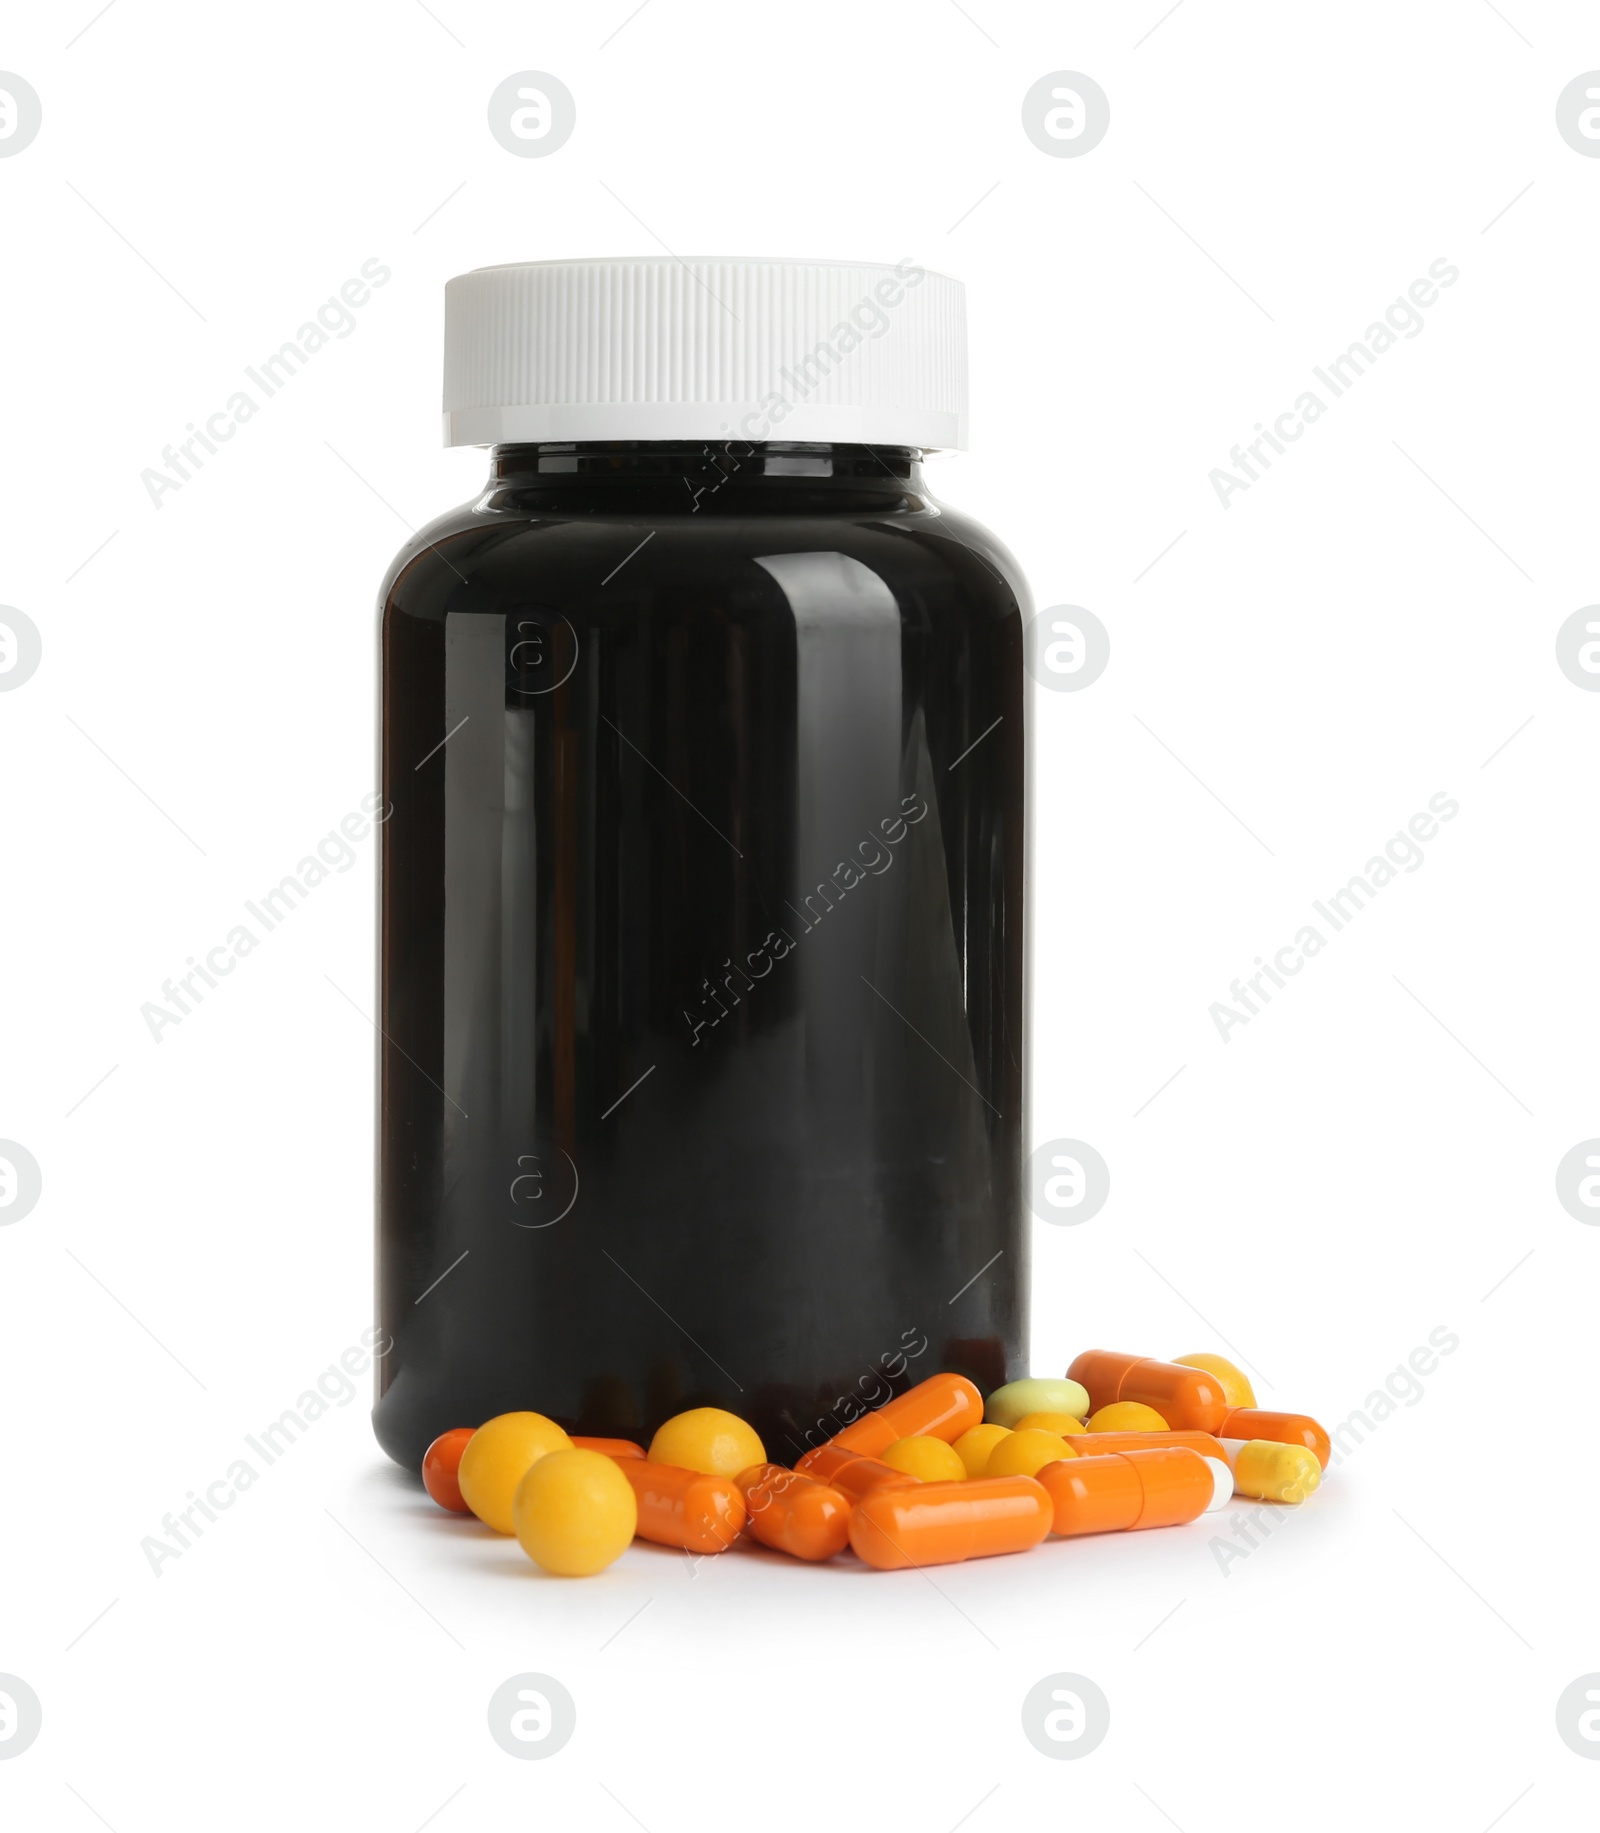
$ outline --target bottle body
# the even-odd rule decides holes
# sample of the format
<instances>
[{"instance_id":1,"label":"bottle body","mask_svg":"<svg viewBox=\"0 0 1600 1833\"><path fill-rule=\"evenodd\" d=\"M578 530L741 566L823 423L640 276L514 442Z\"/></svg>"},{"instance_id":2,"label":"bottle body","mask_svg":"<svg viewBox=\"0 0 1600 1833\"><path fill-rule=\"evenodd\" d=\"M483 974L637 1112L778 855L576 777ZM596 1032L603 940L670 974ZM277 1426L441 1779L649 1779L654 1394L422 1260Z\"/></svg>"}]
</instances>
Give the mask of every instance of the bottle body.
<instances>
[{"instance_id":1,"label":"bottle body","mask_svg":"<svg viewBox=\"0 0 1600 1833\"><path fill-rule=\"evenodd\" d=\"M379 1182L379 1308L387 1340L374 1426L386 1451L413 1467L439 1431L524 1407L582 1433L642 1438L686 1406L721 1405L753 1422L773 1459L786 1464L891 1392L948 1367L991 1387L1023 1370L1026 1297L1021 1167L1025 1085L1023 584L1001 545L926 496L913 455L848 447L635 447L500 448L486 496L422 533L391 569L383 609Z\"/></svg>"}]
</instances>

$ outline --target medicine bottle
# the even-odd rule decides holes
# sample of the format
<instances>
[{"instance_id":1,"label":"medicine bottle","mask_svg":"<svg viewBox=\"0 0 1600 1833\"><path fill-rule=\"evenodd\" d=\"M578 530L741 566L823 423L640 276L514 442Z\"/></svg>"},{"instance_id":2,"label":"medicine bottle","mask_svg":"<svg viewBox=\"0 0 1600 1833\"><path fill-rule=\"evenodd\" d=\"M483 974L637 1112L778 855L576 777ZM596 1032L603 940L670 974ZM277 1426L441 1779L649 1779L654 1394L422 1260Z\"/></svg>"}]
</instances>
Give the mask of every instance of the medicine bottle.
<instances>
[{"instance_id":1,"label":"medicine bottle","mask_svg":"<svg viewBox=\"0 0 1600 1833\"><path fill-rule=\"evenodd\" d=\"M993 1386L1027 1371L1022 1169L1026 1058L1024 582L999 540L929 495L923 455L965 445L965 313L961 284L913 265L654 259L541 262L468 272L446 288L446 442L493 449L483 494L422 530L396 558L382 589L379 1165L380 1444L413 1469L436 1434L516 1408L545 1412L574 1432L641 1438L684 1407L719 1404L753 1422L773 1459L786 1465L871 1405L942 1368Z\"/></svg>"}]
</instances>

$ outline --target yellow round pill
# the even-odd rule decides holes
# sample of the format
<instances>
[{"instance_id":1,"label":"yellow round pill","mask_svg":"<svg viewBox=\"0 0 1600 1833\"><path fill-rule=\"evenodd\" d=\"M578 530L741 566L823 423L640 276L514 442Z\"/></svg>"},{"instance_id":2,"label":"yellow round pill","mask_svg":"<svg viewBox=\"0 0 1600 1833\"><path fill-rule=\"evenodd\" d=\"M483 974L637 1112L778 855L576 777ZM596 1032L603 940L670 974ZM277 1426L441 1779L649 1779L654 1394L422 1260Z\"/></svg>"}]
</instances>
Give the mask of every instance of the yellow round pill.
<instances>
[{"instance_id":1,"label":"yellow round pill","mask_svg":"<svg viewBox=\"0 0 1600 1833\"><path fill-rule=\"evenodd\" d=\"M498 1533L513 1534L513 1503L517 1487L525 1473L537 1460L554 1451L573 1449L566 1431L545 1416L528 1410L499 1415L477 1428L461 1455L457 1478L462 1498L475 1515Z\"/></svg>"},{"instance_id":2,"label":"yellow round pill","mask_svg":"<svg viewBox=\"0 0 1600 1833\"><path fill-rule=\"evenodd\" d=\"M637 1523L636 1494L614 1459L593 1450L576 1448L550 1452L530 1467L517 1487L513 1507L515 1535L526 1554L545 1570L559 1575L586 1576L601 1571L615 1561L633 1540Z\"/></svg>"},{"instance_id":3,"label":"yellow round pill","mask_svg":"<svg viewBox=\"0 0 1600 1833\"><path fill-rule=\"evenodd\" d=\"M768 1461L761 1439L747 1423L732 1413L719 1408L701 1407L675 1415L662 1424L653 1437L647 1454L650 1460L711 1475L731 1477L748 1468Z\"/></svg>"},{"instance_id":4,"label":"yellow round pill","mask_svg":"<svg viewBox=\"0 0 1600 1833\"><path fill-rule=\"evenodd\" d=\"M1242 1445L1234 1460L1234 1479L1236 1492L1256 1499L1290 1503L1301 1503L1320 1486L1322 1471L1315 1454L1305 1447L1255 1439Z\"/></svg>"},{"instance_id":5,"label":"yellow round pill","mask_svg":"<svg viewBox=\"0 0 1600 1833\"><path fill-rule=\"evenodd\" d=\"M984 1476L1034 1476L1045 1465L1078 1455L1064 1438L1058 1434L1036 1428L1012 1431L1008 1437L996 1445L985 1468Z\"/></svg>"},{"instance_id":6,"label":"yellow round pill","mask_svg":"<svg viewBox=\"0 0 1600 1833\"><path fill-rule=\"evenodd\" d=\"M1087 1429L1082 1419L1068 1414L1049 1411L1041 1411L1026 1415L1017 1422L1016 1430L1037 1428L1049 1431L1065 1437L1084 1433Z\"/></svg>"},{"instance_id":7,"label":"yellow round pill","mask_svg":"<svg viewBox=\"0 0 1600 1833\"><path fill-rule=\"evenodd\" d=\"M1206 1353L1198 1353L1173 1358L1178 1365L1194 1367L1212 1375L1222 1387L1223 1396L1231 1408L1256 1408L1257 1402L1249 1378L1233 1363L1222 1356Z\"/></svg>"},{"instance_id":8,"label":"yellow round pill","mask_svg":"<svg viewBox=\"0 0 1600 1833\"><path fill-rule=\"evenodd\" d=\"M1089 1433L1106 1432L1138 1432L1165 1431L1169 1429L1167 1421L1151 1407L1135 1402L1116 1402L1103 1407L1089 1417L1086 1428Z\"/></svg>"},{"instance_id":9,"label":"yellow round pill","mask_svg":"<svg viewBox=\"0 0 1600 1833\"><path fill-rule=\"evenodd\" d=\"M954 1441L953 1448L962 1461L967 1477L976 1478L984 1475L989 1457L997 1444L1010 1435L1010 1429L996 1424L980 1424L969 1429Z\"/></svg>"},{"instance_id":10,"label":"yellow round pill","mask_svg":"<svg viewBox=\"0 0 1600 1833\"><path fill-rule=\"evenodd\" d=\"M967 1466L954 1445L930 1436L918 1435L896 1441L879 1454L882 1462L903 1473L923 1481L961 1480L968 1475Z\"/></svg>"}]
</instances>

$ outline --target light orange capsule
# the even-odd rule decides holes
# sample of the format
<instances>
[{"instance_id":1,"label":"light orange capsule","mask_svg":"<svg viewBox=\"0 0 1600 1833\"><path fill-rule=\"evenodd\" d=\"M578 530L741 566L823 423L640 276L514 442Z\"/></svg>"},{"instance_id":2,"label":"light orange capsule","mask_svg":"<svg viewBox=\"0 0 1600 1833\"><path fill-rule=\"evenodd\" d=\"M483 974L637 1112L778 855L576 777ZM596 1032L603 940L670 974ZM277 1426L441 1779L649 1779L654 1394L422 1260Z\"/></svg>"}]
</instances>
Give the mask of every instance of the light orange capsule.
<instances>
[{"instance_id":1,"label":"light orange capsule","mask_svg":"<svg viewBox=\"0 0 1600 1833\"><path fill-rule=\"evenodd\" d=\"M865 1497L852 1511L849 1542L864 1563L885 1570L953 1563L976 1557L1024 1551L1034 1547L1049 1533L1054 1513L1048 1493L1036 1478L1021 1476L930 1482L897 1489L882 1486Z\"/></svg>"},{"instance_id":2,"label":"light orange capsule","mask_svg":"<svg viewBox=\"0 0 1600 1833\"><path fill-rule=\"evenodd\" d=\"M853 1504L878 1489L916 1484L919 1480L871 1457L861 1456L830 1443L816 1448L797 1461L796 1471L840 1490Z\"/></svg>"},{"instance_id":3,"label":"light orange capsule","mask_svg":"<svg viewBox=\"0 0 1600 1833\"><path fill-rule=\"evenodd\" d=\"M1192 1521L1211 1508L1219 1486L1228 1475L1225 1463L1216 1472L1196 1451L1179 1445L1107 1455L1084 1456L1046 1466L1037 1474L1053 1505L1053 1532L1066 1536L1174 1525ZM1232 1497L1232 1481L1227 1479L1223 1495Z\"/></svg>"},{"instance_id":4,"label":"light orange capsule","mask_svg":"<svg viewBox=\"0 0 1600 1833\"><path fill-rule=\"evenodd\" d=\"M635 1492L638 1510L637 1536L662 1544L706 1554L724 1551L738 1536L746 1523L746 1501L732 1480L640 1458L616 1458L616 1464Z\"/></svg>"},{"instance_id":5,"label":"light orange capsule","mask_svg":"<svg viewBox=\"0 0 1600 1833\"><path fill-rule=\"evenodd\" d=\"M1266 1440L1305 1447L1313 1452L1322 1468L1326 1469L1331 1453L1330 1437L1319 1423L1308 1416L1258 1409L1236 1409L1231 1411L1217 1429L1217 1437L1235 1440Z\"/></svg>"},{"instance_id":6,"label":"light orange capsule","mask_svg":"<svg viewBox=\"0 0 1600 1833\"><path fill-rule=\"evenodd\" d=\"M1088 1392L1094 1410L1122 1401L1134 1401L1155 1409L1171 1428L1215 1433L1230 1410L1221 1382L1206 1370L1119 1353L1095 1350L1078 1355L1068 1371L1068 1378L1079 1382Z\"/></svg>"},{"instance_id":7,"label":"light orange capsule","mask_svg":"<svg viewBox=\"0 0 1600 1833\"><path fill-rule=\"evenodd\" d=\"M804 1560L819 1561L834 1557L848 1542L851 1505L842 1492L809 1476L772 1464L759 1464L740 1472L734 1479L747 1504L749 1533L762 1544Z\"/></svg>"},{"instance_id":8,"label":"light orange capsule","mask_svg":"<svg viewBox=\"0 0 1600 1833\"><path fill-rule=\"evenodd\" d=\"M644 1448L633 1441L618 1438L572 1435L573 1447L593 1450L616 1459L626 1458L641 1459L645 1456Z\"/></svg>"},{"instance_id":9,"label":"light orange capsule","mask_svg":"<svg viewBox=\"0 0 1600 1833\"><path fill-rule=\"evenodd\" d=\"M1203 1432L1174 1430L1165 1432L1111 1432L1089 1435L1083 1441L1074 1441L1078 1448L1085 1448L1085 1455L1103 1455L1160 1448L1183 1447L1194 1451L1203 1457L1215 1459L1231 1465L1232 1458L1218 1436Z\"/></svg>"}]
</instances>

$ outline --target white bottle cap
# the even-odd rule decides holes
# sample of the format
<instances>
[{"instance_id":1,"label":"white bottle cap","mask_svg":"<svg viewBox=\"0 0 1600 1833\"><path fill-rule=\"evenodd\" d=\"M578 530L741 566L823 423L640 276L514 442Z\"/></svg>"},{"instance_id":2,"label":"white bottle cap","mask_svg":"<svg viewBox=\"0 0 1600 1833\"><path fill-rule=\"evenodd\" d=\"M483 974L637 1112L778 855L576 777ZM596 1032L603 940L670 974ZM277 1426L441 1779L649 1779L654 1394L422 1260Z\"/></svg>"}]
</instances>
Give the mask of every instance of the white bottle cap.
<instances>
[{"instance_id":1,"label":"white bottle cap","mask_svg":"<svg viewBox=\"0 0 1600 1833\"><path fill-rule=\"evenodd\" d=\"M785 441L961 449L966 443L967 396L964 288L960 282L905 260L896 265L705 258L651 258L542 262L478 269L446 284L444 426L446 445L623 440Z\"/></svg>"}]
</instances>

